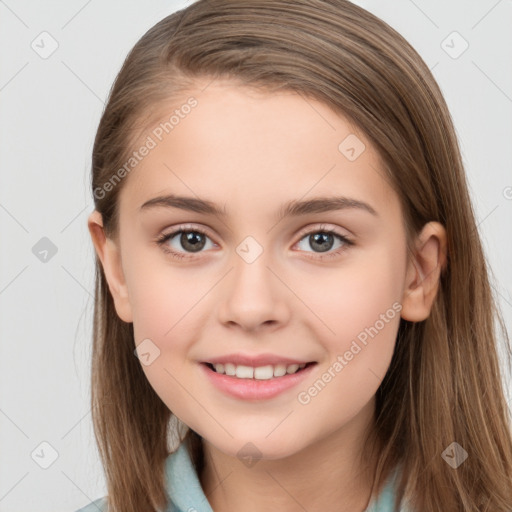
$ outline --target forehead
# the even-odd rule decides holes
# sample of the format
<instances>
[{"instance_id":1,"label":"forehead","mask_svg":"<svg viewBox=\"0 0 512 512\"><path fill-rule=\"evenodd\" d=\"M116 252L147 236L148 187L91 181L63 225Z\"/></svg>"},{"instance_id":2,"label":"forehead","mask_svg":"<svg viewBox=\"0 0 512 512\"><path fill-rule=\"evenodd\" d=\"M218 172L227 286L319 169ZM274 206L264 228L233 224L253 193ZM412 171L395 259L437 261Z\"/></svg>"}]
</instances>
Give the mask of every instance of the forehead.
<instances>
[{"instance_id":1,"label":"forehead","mask_svg":"<svg viewBox=\"0 0 512 512\"><path fill-rule=\"evenodd\" d=\"M226 205L225 209L229 215L231 208L248 206L252 198L259 201L260 210L273 207L274 198L278 203L306 195L323 195L342 192L346 195L364 195L368 200L378 203L396 199L382 172L379 156L365 135L344 117L321 102L291 91L268 93L228 82L213 82L206 87L189 90L160 107L159 119L149 127L136 144L135 151L145 146L149 147L129 175L121 196L121 209L135 214L142 204L156 195L172 192L211 199Z\"/></svg>"}]
</instances>

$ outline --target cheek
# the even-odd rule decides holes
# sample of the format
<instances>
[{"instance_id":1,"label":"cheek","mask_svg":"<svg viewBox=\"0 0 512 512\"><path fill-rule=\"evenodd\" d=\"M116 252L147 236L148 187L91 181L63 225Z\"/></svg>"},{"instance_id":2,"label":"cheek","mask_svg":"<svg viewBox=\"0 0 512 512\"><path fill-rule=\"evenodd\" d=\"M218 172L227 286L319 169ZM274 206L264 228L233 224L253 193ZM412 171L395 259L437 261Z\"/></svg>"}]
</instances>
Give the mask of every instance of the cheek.
<instances>
[{"instance_id":1,"label":"cheek","mask_svg":"<svg viewBox=\"0 0 512 512\"><path fill-rule=\"evenodd\" d=\"M142 257L131 257L126 262L130 301L133 313L133 327L136 346L147 347L154 358L151 363L142 367L151 385L170 408L175 407L180 410L181 399L186 404L186 394L182 397L182 384L190 385L187 380L192 368L188 358L190 351L198 337L198 326L202 325L202 319L197 316L205 312L200 308L208 298L206 296L218 278L210 272L199 275L201 271L197 269L181 269L166 263L164 257L156 258L152 255L152 264L141 264Z\"/></svg>"},{"instance_id":2,"label":"cheek","mask_svg":"<svg viewBox=\"0 0 512 512\"><path fill-rule=\"evenodd\" d=\"M360 338L364 338L365 329L375 325L386 335L390 330L388 320L395 319L402 295L405 261L400 251L387 246L381 246L372 251L353 253L344 265L337 268L325 269L315 275L314 284L309 280L300 293L311 310L323 324L323 339L331 346L329 351L346 349L347 343L361 335ZM383 314L385 318L383 327L381 319ZM398 317L394 323L398 325Z\"/></svg>"},{"instance_id":3,"label":"cheek","mask_svg":"<svg viewBox=\"0 0 512 512\"><path fill-rule=\"evenodd\" d=\"M145 338L155 339L160 344L176 337L176 333L194 316L194 308L201 299L205 292L199 291L206 286L197 286L198 282L206 283L212 280L206 276L203 280L197 275L197 271L181 269L165 260L166 256L159 253L160 249L154 248L131 253L125 260L126 274L130 304L132 308L134 329L136 343Z\"/></svg>"},{"instance_id":4,"label":"cheek","mask_svg":"<svg viewBox=\"0 0 512 512\"><path fill-rule=\"evenodd\" d=\"M134 268L134 277L130 284L130 299L133 310L133 325L135 345L146 348L139 353L149 353L149 364L145 364L143 357L139 356L143 370L149 383L156 393L173 413L190 421L187 415L190 408L190 396L186 390L192 388L188 379L192 369L186 357L196 338L193 325L197 320L195 307L205 293L190 285L190 278L184 273L171 268L161 261L158 265L148 266L141 271L139 266Z\"/></svg>"},{"instance_id":5,"label":"cheek","mask_svg":"<svg viewBox=\"0 0 512 512\"><path fill-rule=\"evenodd\" d=\"M347 265L346 270L338 269L337 276L325 280L324 293L314 295L317 310L322 320L329 328L319 324L316 337L323 346L326 356L318 373L302 387L297 399L304 414L317 416L327 430L334 429L356 415L374 396L389 367L395 346L396 336L400 321L400 303L403 281L402 266L404 262L394 250L382 249L368 257L358 259L357 265ZM321 287L322 279L315 283Z\"/></svg>"}]
</instances>

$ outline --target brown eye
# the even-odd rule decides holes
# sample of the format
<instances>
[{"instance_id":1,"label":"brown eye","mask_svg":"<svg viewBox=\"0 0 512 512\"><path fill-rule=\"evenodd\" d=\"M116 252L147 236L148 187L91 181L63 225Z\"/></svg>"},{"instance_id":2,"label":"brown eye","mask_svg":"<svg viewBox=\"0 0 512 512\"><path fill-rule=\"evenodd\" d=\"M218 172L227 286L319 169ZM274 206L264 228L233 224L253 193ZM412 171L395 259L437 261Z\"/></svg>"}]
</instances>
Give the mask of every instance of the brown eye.
<instances>
[{"instance_id":1,"label":"brown eye","mask_svg":"<svg viewBox=\"0 0 512 512\"><path fill-rule=\"evenodd\" d=\"M157 241L158 245L160 245L164 251L174 257L180 259L189 257L187 254L200 253L205 247L209 238L205 232L197 228L191 229L184 229L184 226L169 233L163 234ZM173 245L171 247L170 241Z\"/></svg>"},{"instance_id":2,"label":"brown eye","mask_svg":"<svg viewBox=\"0 0 512 512\"><path fill-rule=\"evenodd\" d=\"M191 231L182 231L179 238L179 242L183 248L187 251L193 252L197 252L201 250L205 245L205 235L197 232Z\"/></svg>"}]
</instances>

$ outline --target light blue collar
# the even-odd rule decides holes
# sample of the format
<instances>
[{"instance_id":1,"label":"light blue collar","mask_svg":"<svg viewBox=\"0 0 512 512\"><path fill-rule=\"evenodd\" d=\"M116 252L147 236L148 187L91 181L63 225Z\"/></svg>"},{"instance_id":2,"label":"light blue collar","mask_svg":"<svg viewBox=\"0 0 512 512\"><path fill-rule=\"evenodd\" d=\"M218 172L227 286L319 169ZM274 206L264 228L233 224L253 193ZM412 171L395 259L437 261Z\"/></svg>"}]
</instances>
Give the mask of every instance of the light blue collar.
<instances>
[{"instance_id":1,"label":"light blue collar","mask_svg":"<svg viewBox=\"0 0 512 512\"><path fill-rule=\"evenodd\" d=\"M394 510L395 489L399 474L399 468L395 468L392 472L387 481L382 489L380 494L370 502L364 512L393 512ZM402 505L399 510L399 512L410 512Z\"/></svg>"},{"instance_id":2,"label":"light blue collar","mask_svg":"<svg viewBox=\"0 0 512 512\"><path fill-rule=\"evenodd\" d=\"M185 443L183 442L179 445L178 449L167 457L165 469L166 475L167 490L171 499L171 503L165 512L187 512L191 511L200 512L213 512L213 511L203 491Z\"/></svg>"},{"instance_id":3,"label":"light blue collar","mask_svg":"<svg viewBox=\"0 0 512 512\"><path fill-rule=\"evenodd\" d=\"M170 505L165 512L213 512L213 511L203 491L186 446L184 442L179 445L178 449L167 457L165 468L166 474L167 490L171 500ZM394 488L399 471L395 469L377 498L371 501L365 512L393 512ZM402 508L403 512L408 509Z\"/></svg>"}]
</instances>

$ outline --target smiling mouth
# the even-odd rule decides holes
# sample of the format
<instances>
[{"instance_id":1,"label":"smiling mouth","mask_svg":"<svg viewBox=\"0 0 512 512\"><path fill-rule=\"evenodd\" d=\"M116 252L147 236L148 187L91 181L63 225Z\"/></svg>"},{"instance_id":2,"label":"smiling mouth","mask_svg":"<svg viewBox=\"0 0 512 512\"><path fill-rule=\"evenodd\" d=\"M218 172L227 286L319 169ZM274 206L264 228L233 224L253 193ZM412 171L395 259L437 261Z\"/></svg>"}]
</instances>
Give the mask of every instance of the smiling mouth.
<instances>
[{"instance_id":1,"label":"smiling mouth","mask_svg":"<svg viewBox=\"0 0 512 512\"><path fill-rule=\"evenodd\" d=\"M237 365L230 363L221 364L203 363L209 368L216 373L233 377L240 379L267 380L274 378L284 377L284 376L298 373L302 371L306 368L317 363L315 362L308 362L310 363L296 364L285 364L267 365L256 367L241 365Z\"/></svg>"}]
</instances>

